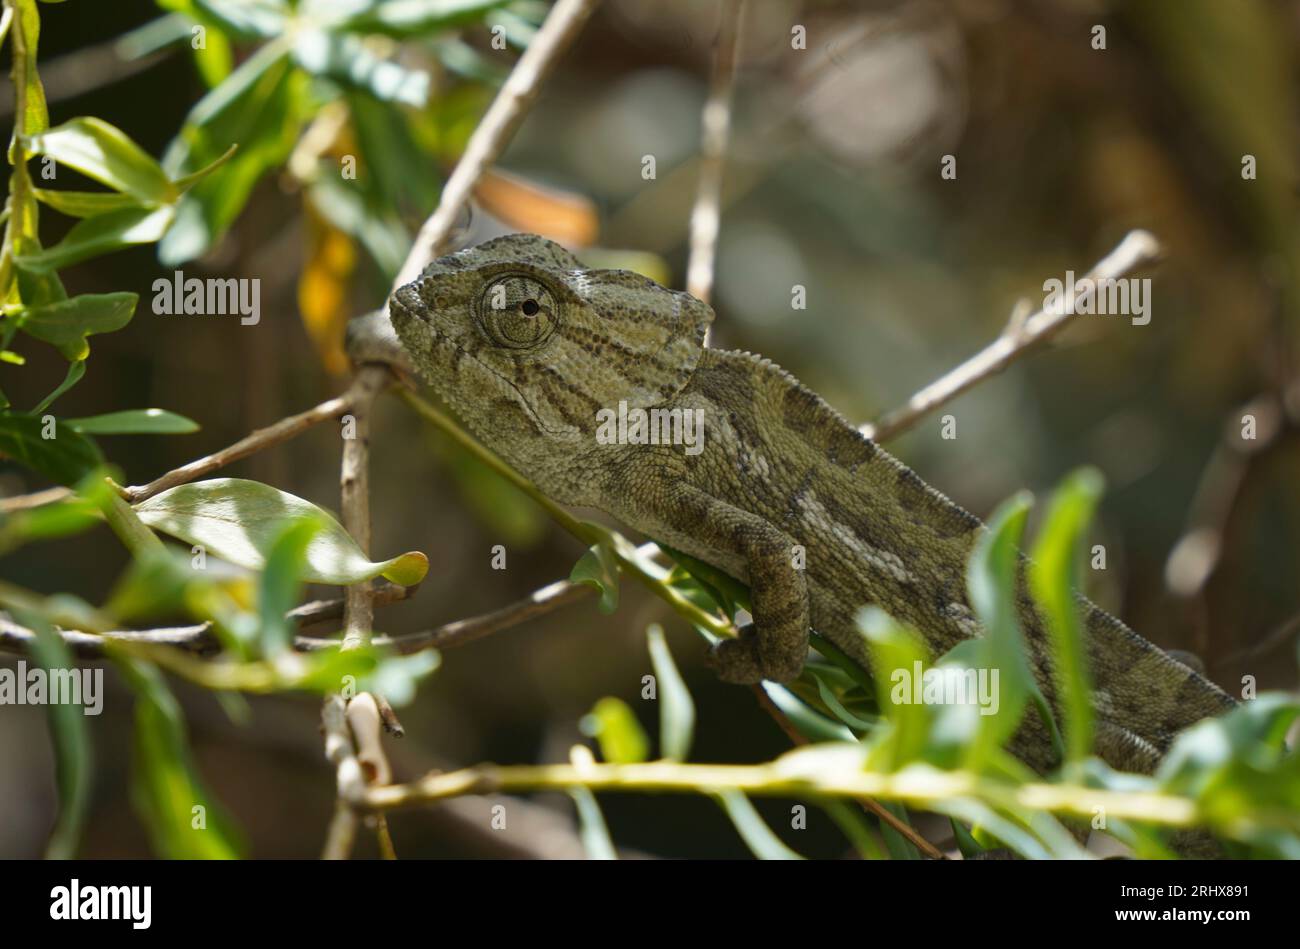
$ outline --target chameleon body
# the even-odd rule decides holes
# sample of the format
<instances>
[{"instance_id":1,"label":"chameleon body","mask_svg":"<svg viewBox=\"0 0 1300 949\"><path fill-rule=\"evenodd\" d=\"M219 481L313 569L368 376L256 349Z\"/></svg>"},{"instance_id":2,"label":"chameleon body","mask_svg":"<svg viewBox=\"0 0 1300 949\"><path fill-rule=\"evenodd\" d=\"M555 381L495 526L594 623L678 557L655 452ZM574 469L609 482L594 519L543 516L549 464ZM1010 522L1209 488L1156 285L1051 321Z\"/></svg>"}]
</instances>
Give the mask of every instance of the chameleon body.
<instances>
[{"instance_id":1,"label":"chameleon body","mask_svg":"<svg viewBox=\"0 0 1300 949\"><path fill-rule=\"evenodd\" d=\"M388 301L391 322L411 361L478 437L558 502L595 508L750 585L754 618L741 637L718 644L709 658L727 682L788 681L799 673L807 656L810 626L867 669L871 659L854 619L862 606L874 604L917 631L934 657L982 630L966 598L965 565L984 526L859 432L825 402L776 365L750 353L706 348L703 337L714 313L706 304L628 271L586 270L567 250L538 236L513 234L438 259ZM1234 705L1225 693L1080 596L1093 679L1098 754L1114 767L1149 773L1181 729ZM611 443L599 437L602 416L651 409L694 411L703 422L701 445ZM1045 624L1020 577L1018 611L1034 675L1053 706L1055 691ZM1009 748L1040 772L1056 764L1050 738L1036 716L1028 715ZM795 547L803 547L803 570L796 567Z\"/></svg>"}]
</instances>

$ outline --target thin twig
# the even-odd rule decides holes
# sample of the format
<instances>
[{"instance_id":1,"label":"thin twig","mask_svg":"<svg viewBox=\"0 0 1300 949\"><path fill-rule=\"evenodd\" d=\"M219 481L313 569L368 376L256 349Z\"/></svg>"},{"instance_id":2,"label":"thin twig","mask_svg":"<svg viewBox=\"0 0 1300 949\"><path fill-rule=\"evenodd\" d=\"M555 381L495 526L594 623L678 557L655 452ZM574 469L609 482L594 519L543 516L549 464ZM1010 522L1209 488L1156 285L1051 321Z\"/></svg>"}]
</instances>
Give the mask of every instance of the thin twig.
<instances>
[{"instance_id":1,"label":"thin twig","mask_svg":"<svg viewBox=\"0 0 1300 949\"><path fill-rule=\"evenodd\" d=\"M344 441L340 480L342 524L365 555L369 555L371 536L369 497L369 445L370 423L374 400L393 377L381 367L368 365L359 370L351 390L354 394L351 413L354 420L352 435ZM356 649L368 642L373 625L373 609L370 581L363 581L346 587L344 610L344 649Z\"/></svg>"},{"instance_id":2,"label":"thin twig","mask_svg":"<svg viewBox=\"0 0 1300 949\"><path fill-rule=\"evenodd\" d=\"M690 248L687 272L687 289L693 296L706 303L710 301L714 277L716 249L720 223L720 199L725 155L731 120L732 99L741 24L746 0L724 0L720 5L720 21L708 98L701 114L701 150L696 198L690 219Z\"/></svg>"},{"instance_id":3,"label":"thin twig","mask_svg":"<svg viewBox=\"0 0 1300 949\"><path fill-rule=\"evenodd\" d=\"M346 716L346 703L340 695L326 696L322 709L322 729L324 736L326 758L336 768L337 802L322 854L322 859L347 859L352 850L357 826L356 805L362 801L366 790L363 769L356 755L356 750Z\"/></svg>"},{"instance_id":4,"label":"thin twig","mask_svg":"<svg viewBox=\"0 0 1300 949\"><path fill-rule=\"evenodd\" d=\"M58 630L74 657L85 659L103 658L113 641L175 647L199 656L215 655L221 651L221 643L214 633L212 622L205 622L191 625L140 630L112 630L100 633L71 629ZM289 611L285 617L301 628L342 617L344 602L342 598L307 602ZM35 633L0 613L0 651L26 652L35 637ZM409 598L417 588L383 582L374 592L371 598L376 605L384 605ZM341 646L341 640L296 636L293 647L299 651L314 651ZM376 644L396 645L401 652L400 641L376 640ZM424 637L435 631L413 635ZM473 624L475 619L460 622Z\"/></svg>"},{"instance_id":5,"label":"thin twig","mask_svg":"<svg viewBox=\"0 0 1300 949\"><path fill-rule=\"evenodd\" d=\"M66 499L73 496L74 492L66 487L51 487L37 492L0 499L0 514L8 514L39 507Z\"/></svg>"},{"instance_id":6,"label":"thin twig","mask_svg":"<svg viewBox=\"0 0 1300 949\"><path fill-rule=\"evenodd\" d=\"M355 384L349 391L299 414L282 419L265 428L259 429L235 443L215 453L198 459L171 471L143 486L131 486L123 489L123 496L131 503L138 503L172 487L195 480L213 471L242 459L270 446L286 441L318 423L340 416L350 409L358 391Z\"/></svg>"},{"instance_id":7,"label":"thin twig","mask_svg":"<svg viewBox=\"0 0 1300 949\"><path fill-rule=\"evenodd\" d=\"M875 422L862 426L860 432L876 441L884 442L915 426L925 416L990 376L1000 372L1009 365L1060 333L1078 317L1077 304L1097 292L1093 282L1092 289L1074 293L1059 310L1051 312L1041 309L1024 319L1016 318L996 340L971 358L914 394L905 405L888 412ZM1160 246L1152 234L1142 230L1133 230L1118 245L1089 271L1085 278L1092 281L1116 279L1156 261L1160 253Z\"/></svg>"},{"instance_id":8,"label":"thin twig","mask_svg":"<svg viewBox=\"0 0 1300 949\"><path fill-rule=\"evenodd\" d=\"M416 278L425 265L440 252L457 218L467 203L482 173L497 160L535 100L542 83L600 0L560 0L553 7L473 132L459 161L443 188L438 208L421 228L395 282L398 287Z\"/></svg>"},{"instance_id":9,"label":"thin twig","mask_svg":"<svg viewBox=\"0 0 1300 949\"><path fill-rule=\"evenodd\" d=\"M1276 444L1287 423L1283 400L1275 394L1264 393L1244 404L1225 422L1223 433L1202 473L1188 514L1184 531L1171 550L1165 564L1165 582L1169 590L1180 598L1190 598L1200 594L1221 560L1224 536L1230 524L1233 510L1253 461ZM1253 416L1256 426L1254 439L1242 439L1241 430L1242 418L1247 415Z\"/></svg>"},{"instance_id":10,"label":"thin twig","mask_svg":"<svg viewBox=\"0 0 1300 949\"><path fill-rule=\"evenodd\" d=\"M351 437L344 440L340 479L342 524L365 555L369 556L371 536L369 501L369 443L370 421L375 398L394 377L381 367L367 364L358 371L350 390L354 395L351 407L354 420ZM364 580L346 587L344 603L344 636L340 648L344 651L359 649L369 643L372 635L374 611L370 581ZM362 693L349 701L333 695L326 698L322 711L323 722L337 703L342 702L353 736L367 748L379 744L379 717L376 703L368 693ZM344 796L340 778L339 798L327 837L325 858L346 859L350 854L359 817L352 800ZM355 706L374 709L372 733L358 734L350 710ZM386 823L379 832L382 849L387 832Z\"/></svg>"}]
</instances>

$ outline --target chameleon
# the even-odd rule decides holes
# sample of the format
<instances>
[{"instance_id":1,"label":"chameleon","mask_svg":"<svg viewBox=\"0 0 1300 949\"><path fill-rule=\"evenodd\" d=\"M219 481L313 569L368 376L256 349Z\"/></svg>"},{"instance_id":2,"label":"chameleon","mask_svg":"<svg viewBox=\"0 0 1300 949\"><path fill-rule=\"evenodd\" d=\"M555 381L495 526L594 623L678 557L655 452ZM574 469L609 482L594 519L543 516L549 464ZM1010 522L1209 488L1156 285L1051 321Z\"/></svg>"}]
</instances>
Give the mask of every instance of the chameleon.
<instances>
[{"instance_id":1,"label":"chameleon","mask_svg":"<svg viewBox=\"0 0 1300 949\"><path fill-rule=\"evenodd\" d=\"M722 680L733 683L788 682L799 674L808 655L811 628L869 671L872 655L855 622L862 606L875 605L918 633L934 657L983 631L966 594L966 564L985 526L860 432L816 394L770 360L750 353L706 347L706 332L715 314L704 302L627 270L586 269L566 248L537 235L515 233L443 256L390 296L387 313L409 366L413 365L476 436L556 502L598 510L749 585L753 622L713 646L707 659ZM1086 599L1077 595L1093 678L1097 754L1114 768L1150 774L1181 730L1236 705L1226 693ZM1043 615L1027 592L1022 555L1015 604L1032 672L1049 703L1056 708L1051 652ZM614 412L700 420L694 451L666 439L601 438ZM1029 714L1007 748L1041 774L1059 763L1046 725ZM355 361L367 343L348 340Z\"/></svg>"}]
</instances>

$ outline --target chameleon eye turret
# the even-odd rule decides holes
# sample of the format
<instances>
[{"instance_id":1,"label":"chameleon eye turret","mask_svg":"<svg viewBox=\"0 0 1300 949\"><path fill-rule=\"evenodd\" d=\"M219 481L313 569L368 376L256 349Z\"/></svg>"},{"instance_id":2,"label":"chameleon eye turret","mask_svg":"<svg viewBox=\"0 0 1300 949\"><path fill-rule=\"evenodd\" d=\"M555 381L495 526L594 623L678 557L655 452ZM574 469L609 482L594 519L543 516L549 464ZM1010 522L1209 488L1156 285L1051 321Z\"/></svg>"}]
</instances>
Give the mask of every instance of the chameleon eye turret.
<instances>
[{"instance_id":1,"label":"chameleon eye turret","mask_svg":"<svg viewBox=\"0 0 1300 949\"><path fill-rule=\"evenodd\" d=\"M554 299L549 290L537 279L525 275L513 274L499 277L486 286L479 300L477 315L479 324L490 340L500 347L517 350L528 350L537 348L544 344L556 328L556 312Z\"/></svg>"}]
</instances>

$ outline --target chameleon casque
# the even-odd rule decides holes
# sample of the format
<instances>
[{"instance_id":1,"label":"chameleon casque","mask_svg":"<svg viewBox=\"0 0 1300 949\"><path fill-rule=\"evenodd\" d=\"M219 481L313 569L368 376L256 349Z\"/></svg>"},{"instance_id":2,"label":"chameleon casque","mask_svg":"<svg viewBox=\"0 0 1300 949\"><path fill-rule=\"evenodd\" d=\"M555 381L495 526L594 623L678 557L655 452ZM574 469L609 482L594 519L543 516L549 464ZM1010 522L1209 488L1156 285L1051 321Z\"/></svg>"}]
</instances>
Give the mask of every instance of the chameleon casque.
<instances>
[{"instance_id":1,"label":"chameleon casque","mask_svg":"<svg viewBox=\"0 0 1300 949\"><path fill-rule=\"evenodd\" d=\"M810 626L868 669L870 658L854 619L861 607L872 603L920 632L934 657L982 630L966 599L965 565L983 525L862 434L825 402L772 362L746 352L716 350L703 345L713 310L685 292L671 291L632 271L587 270L563 247L538 236L521 234L499 238L436 260L388 301L391 323L413 364L477 436L557 502L595 508L750 585L754 620L737 639L720 642L709 657L722 679L730 682L787 681L799 674L807 655ZM1080 596L1095 691L1097 753L1113 767L1150 773L1181 729L1234 706L1230 696ZM692 455L673 444L604 444L596 437L598 413L622 403L630 409L690 409L703 413L702 450ZM1033 672L1050 703L1055 693L1045 623L1026 592L1022 570L1017 606ZM1056 765L1049 736L1035 715L1027 715L1009 749L1037 771ZM794 545L806 549L804 570L794 568Z\"/></svg>"}]
</instances>

